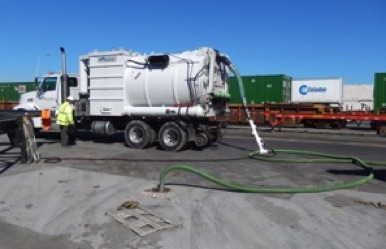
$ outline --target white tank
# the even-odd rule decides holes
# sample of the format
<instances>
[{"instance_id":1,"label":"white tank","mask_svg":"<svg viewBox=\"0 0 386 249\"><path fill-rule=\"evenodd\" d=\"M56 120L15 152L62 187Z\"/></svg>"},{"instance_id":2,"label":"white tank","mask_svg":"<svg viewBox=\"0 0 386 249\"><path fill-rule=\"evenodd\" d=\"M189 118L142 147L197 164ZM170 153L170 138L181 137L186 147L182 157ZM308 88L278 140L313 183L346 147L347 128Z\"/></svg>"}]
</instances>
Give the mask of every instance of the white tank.
<instances>
[{"instance_id":1,"label":"white tank","mask_svg":"<svg viewBox=\"0 0 386 249\"><path fill-rule=\"evenodd\" d=\"M227 83L229 69L226 63L227 57L210 48L202 48L192 51L188 51L176 54L167 54L141 55L135 52L128 51L94 52L80 58L80 71L81 93L89 95L90 109L90 115L110 115L114 116L127 115L145 115L164 116L176 115L202 117L225 115L228 111L226 101L229 96Z\"/></svg>"}]
</instances>

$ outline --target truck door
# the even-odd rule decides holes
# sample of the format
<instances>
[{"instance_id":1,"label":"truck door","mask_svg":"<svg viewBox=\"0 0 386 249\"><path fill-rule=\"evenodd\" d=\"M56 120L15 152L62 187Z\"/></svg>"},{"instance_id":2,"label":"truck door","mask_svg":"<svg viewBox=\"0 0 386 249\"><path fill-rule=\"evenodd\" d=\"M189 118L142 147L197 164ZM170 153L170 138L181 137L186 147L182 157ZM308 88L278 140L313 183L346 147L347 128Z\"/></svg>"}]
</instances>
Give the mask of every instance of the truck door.
<instances>
[{"instance_id":1,"label":"truck door","mask_svg":"<svg viewBox=\"0 0 386 249\"><path fill-rule=\"evenodd\" d=\"M41 83L39 83L39 87L38 94L36 101L36 104L42 109L55 109L57 105L57 83L58 77L45 77Z\"/></svg>"},{"instance_id":2,"label":"truck door","mask_svg":"<svg viewBox=\"0 0 386 249\"><path fill-rule=\"evenodd\" d=\"M68 91L70 95L74 97L74 99L78 99L79 97L79 93L80 91L78 82L78 78L76 77L69 77L68 82L69 87L69 91Z\"/></svg>"}]
</instances>

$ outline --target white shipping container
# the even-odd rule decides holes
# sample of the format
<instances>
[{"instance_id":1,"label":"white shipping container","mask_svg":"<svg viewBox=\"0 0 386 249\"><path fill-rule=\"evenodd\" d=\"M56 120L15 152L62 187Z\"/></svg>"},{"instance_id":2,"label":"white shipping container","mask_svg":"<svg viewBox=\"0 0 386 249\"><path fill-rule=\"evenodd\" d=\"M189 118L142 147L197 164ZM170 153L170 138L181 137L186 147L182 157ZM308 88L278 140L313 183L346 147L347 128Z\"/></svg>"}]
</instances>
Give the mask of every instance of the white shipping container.
<instances>
[{"instance_id":1,"label":"white shipping container","mask_svg":"<svg viewBox=\"0 0 386 249\"><path fill-rule=\"evenodd\" d=\"M318 103L335 104L342 105L343 101L343 78L314 78L312 79L295 79L292 81L291 96L291 103Z\"/></svg>"},{"instance_id":2,"label":"white shipping container","mask_svg":"<svg viewBox=\"0 0 386 249\"><path fill-rule=\"evenodd\" d=\"M344 85L343 98L343 106L344 110L350 111L350 110L354 111L361 110L373 110L373 95L374 85L372 84L361 84L359 85Z\"/></svg>"}]
</instances>

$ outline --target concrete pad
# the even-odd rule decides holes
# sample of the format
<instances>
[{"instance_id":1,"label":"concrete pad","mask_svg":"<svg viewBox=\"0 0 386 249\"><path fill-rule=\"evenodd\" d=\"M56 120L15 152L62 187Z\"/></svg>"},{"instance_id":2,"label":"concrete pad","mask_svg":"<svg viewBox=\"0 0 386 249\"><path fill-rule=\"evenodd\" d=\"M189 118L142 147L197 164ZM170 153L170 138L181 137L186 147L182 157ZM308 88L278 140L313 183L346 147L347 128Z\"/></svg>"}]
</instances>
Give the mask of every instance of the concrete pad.
<instances>
[{"instance_id":1,"label":"concrete pad","mask_svg":"<svg viewBox=\"0 0 386 249\"><path fill-rule=\"evenodd\" d=\"M255 145L248 132L243 131L247 136L240 134L201 151L188 150L175 153L149 148L145 150L134 150L123 146L121 142L97 142L87 139L78 141L78 145L69 149L61 149L58 140L39 139L39 149L43 157L40 163L27 165L17 164L18 148L9 150L4 142L0 143L1 148L0 163L4 170L0 177L0 249L38 248L43 249L177 248L334 248L383 248L386 243L386 172L384 168L375 169L375 179L366 185L353 189L314 194L253 194L232 192L219 189L211 183L185 172L177 171L170 174L167 179L171 192L155 193L150 190L157 186L160 169L171 163L183 163L199 168L229 181L251 186L315 186L357 179L363 175L363 171L351 165L322 164L278 165L248 160L246 156ZM350 136L332 137L317 135L292 135L280 136L276 133L266 138L271 146L278 149L310 149L321 152L353 155L370 160L386 160L382 141L377 138L354 138ZM142 237L119 223L107 214L129 200L138 201L141 207L177 225L175 228L165 229Z\"/></svg>"},{"instance_id":2,"label":"concrete pad","mask_svg":"<svg viewBox=\"0 0 386 249\"><path fill-rule=\"evenodd\" d=\"M166 198L156 198L142 194L144 189L151 187L154 182L129 177L98 173L63 167L47 167L40 170L1 177L0 186L0 216L2 224L10 223L15 231L14 240L18 239L17 235L25 229L32 233L53 238L60 236L71 244L81 246L78 248L359 248L383 248L386 241L386 210L364 205L354 200L385 201L385 195L364 193L356 190L347 190L318 194L280 195L271 196L192 188L177 186L169 186L172 194ZM140 237L108 216L107 211L116 209L125 200L136 200L143 207L178 225L176 228L159 231L144 237ZM45 248L55 248L56 240L48 240Z\"/></svg>"}]
</instances>

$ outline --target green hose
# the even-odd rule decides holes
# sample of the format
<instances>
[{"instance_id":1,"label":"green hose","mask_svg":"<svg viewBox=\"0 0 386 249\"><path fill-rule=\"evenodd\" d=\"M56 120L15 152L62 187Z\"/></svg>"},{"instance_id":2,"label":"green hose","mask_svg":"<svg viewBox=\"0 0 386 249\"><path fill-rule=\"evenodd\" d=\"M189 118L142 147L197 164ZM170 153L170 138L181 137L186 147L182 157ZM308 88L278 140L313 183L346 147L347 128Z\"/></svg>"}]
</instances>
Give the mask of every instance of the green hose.
<instances>
[{"instance_id":1,"label":"green hose","mask_svg":"<svg viewBox=\"0 0 386 249\"><path fill-rule=\"evenodd\" d=\"M205 172L190 166L182 165L171 165L164 168L160 173L159 190L161 192L165 191L165 180L168 173L174 170L182 170L191 172L217 184L231 190L252 193L278 193L282 194L297 193L313 193L331 191L341 189L353 188L364 184L373 179L374 176L373 169L367 165L369 164L381 166L386 166L385 162L368 161L366 162L358 158L319 153L310 151L290 150L275 150L274 153L291 154L298 154L319 157L311 159L310 158L296 159L278 159L270 157L261 154L263 147L260 139L255 130L254 124L247 106L247 101L245 95L242 79L236 68L228 60L227 64L236 77L237 78L240 95L246 115L258 143L260 151L253 152L249 154L250 158L264 161L282 163L286 162L297 163L351 163L364 169L367 174L368 175L358 180L344 183L327 185L320 187L290 188L263 188L251 187L229 182L211 175Z\"/></svg>"},{"instance_id":2,"label":"green hose","mask_svg":"<svg viewBox=\"0 0 386 249\"><path fill-rule=\"evenodd\" d=\"M291 154L298 154L317 157L319 158L287 159L278 159L270 157L261 154L261 144L259 144L260 140L256 132L255 136L259 146L260 151L253 152L249 154L250 158L264 161L280 163L288 162L295 163L351 163L364 169L367 174L368 175L358 180L339 184L333 184L320 187L290 188L259 188L246 186L229 182L211 175L205 172L190 166L182 165L172 165L168 166L162 170L160 175L159 190L162 193L165 189L165 182L166 176L170 171L177 170L182 170L191 172L217 184L231 190L252 193L303 193L313 193L331 191L341 189L353 188L364 184L372 180L374 176L372 168L368 166L368 164L377 165L382 165L386 166L386 163L371 161L365 162L357 157L349 157L326 154L309 151L289 150L275 150L274 153ZM242 79L236 68L232 64L228 63L230 68L237 78L239 88L240 96L242 100L245 113L250 124L253 123L250 113L248 109ZM256 128L251 125L253 130Z\"/></svg>"},{"instance_id":3,"label":"green hose","mask_svg":"<svg viewBox=\"0 0 386 249\"><path fill-rule=\"evenodd\" d=\"M326 185L321 187L287 188L265 188L251 187L229 182L211 175L194 167L183 165L171 165L166 167L161 171L159 187L160 192L165 191L165 180L168 173L174 170L182 170L194 173L195 174L226 188L230 190L251 193L289 194L300 193L314 193L331 191L341 189L354 188L364 184L372 180L374 176L373 169L367 164L371 164L381 166L386 166L386 162L381 162L371 161L367 162L355 157L333 155L314 152L310 151L288 150L275 150L275 153L290 154L298 154L310 156L315 156L320 158L309 159L311 158L299 159L280 159L259 155L258 152L253 152L249 154L249 158L271 162L309 163L352 163L364 169L367 174L368 175L358 180L337 184Z\"/></svg>"}]
</instances>

